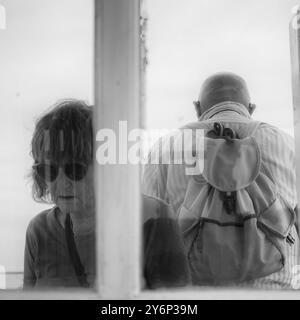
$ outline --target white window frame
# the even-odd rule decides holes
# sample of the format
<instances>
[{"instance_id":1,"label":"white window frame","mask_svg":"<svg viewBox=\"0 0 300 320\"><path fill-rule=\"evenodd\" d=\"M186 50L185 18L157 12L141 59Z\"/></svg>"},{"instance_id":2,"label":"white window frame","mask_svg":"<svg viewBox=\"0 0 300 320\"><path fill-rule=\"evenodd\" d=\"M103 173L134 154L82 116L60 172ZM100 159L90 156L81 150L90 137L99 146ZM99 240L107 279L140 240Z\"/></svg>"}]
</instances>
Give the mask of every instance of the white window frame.
<instances>
[{"instance_id":1,"label":"white window frame","mask_svg":"<svg viewBox=\"0 0 300 320\"><path fill-rule=\"evenodd\" d=\"M139 291L141 275L140 256L141 233L140 222L140 167L136 165L99 165L95 160L95 179L97 239L97 282L95 291L78 289L54 290L33 291L6 290L0 291L0 299L32 299L36 300L47 299L104 299L129 298L136 297ZM128 120L128 130L140 127L140 46L140 11L139 0L94 0L95 22L95 66L94 84L95 100L95 112L94 121L95 137L100 128L114 129L117 134L119 120ZM97 151L97 142L94 147Z\"/></svg>"},{"instance_id":2,"label":"white window frame","mask_svg":"<svg viewBox=\"0 0 300 320\"><path fill-rule=\"evenodd\" d=\"M154 299L198 299L203 300L226 299L300 299L300 291L269 291L241 289L189 288L166 290L142 291L142 268L140 259L141 247L141 232L140 169L138 165L110 165L102 166L95 164L96 169L95 176L97 205L96 209L97 217L97 271L98 279L96 291L76 290L24 292L25 291L6 290L0 292L0 299ZM141 93L141 78L142 72L141 63L140 32L140 0L95 0L95 100L96 112L94 125L96 131L102 128L109 128L118 131L118 121L123 120L128 120L128 130L141 127L142 122ZM299 94L300 76L299 32L291 32L291 45L294 50L292 67L293 73L295 114L300 116ZM300 146L296 146L297 156L297 172L300 172ZM300 142L300 121L295 126L296 139ZM300 179L298 179L298 196L300 201Z\"/></svg>"},{"instance_id":3,"label":"white window frame","mask_svg":"<svg viewBox=\"0 0 300 320\"><path fill-rule=\"evenodd\" d=\"M300 26L298 20L299 15L300 11L300 5L297 13L295 13L291 20L290 25L290 38L291 60L291 65L292 87L293 98L294 118L294 131L295 141L296 163L296 171L297 181L296 179L297 187L297 201L300 205ZM300 227L300 214L298 217L298 224ZM296 24L299 25L299 28L295 30Z\"/></svg>"}]
</instances>

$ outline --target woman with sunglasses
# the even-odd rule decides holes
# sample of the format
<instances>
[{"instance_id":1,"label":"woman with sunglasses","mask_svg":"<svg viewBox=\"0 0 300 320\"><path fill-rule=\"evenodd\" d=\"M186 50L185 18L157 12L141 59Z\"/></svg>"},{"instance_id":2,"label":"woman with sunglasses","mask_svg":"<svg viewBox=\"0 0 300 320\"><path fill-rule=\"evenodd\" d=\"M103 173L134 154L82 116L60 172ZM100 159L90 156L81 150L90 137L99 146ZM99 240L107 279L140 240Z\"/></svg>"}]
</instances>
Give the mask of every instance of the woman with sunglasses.
<instances>
[{"instance_id":1,"label":"woman with sunglasses","mask_svg":"<svg viewBox=\"0 0 300 320\"><path fill-rule=\"evenodd\" d=\"M55 106L37 121L31 144L31 152L34 163L32 168L33 190L33 196L36 201L54 204L53 208L42 212L33 218L27 227L24 261L24 288L61 287L79 286L86 287L92 287L95 276L95 240L94 219L95 215L94 204L93 175L93 146L92 109L82 101L74 100L64 100Z\"/></svg>"}]
</instances>

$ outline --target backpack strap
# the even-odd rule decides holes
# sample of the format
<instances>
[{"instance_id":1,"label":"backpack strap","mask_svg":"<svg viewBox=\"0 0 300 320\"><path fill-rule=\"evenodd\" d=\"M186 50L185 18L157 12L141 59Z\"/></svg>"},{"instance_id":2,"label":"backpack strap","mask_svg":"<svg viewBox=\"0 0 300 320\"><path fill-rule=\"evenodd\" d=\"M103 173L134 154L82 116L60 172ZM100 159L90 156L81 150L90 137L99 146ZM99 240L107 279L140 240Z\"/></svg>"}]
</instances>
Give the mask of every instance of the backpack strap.
<instances>
[{"instance_id":1,"label":"backpack strap","mask_svg":"<svg viewBox=\"0 0 300 320\"><path fill-rule=\"evenodd\" d=\"M246 124L245 131L245 137L250 137L254 136L257 130L260 126L264 124L264 123L259 121L251 120ZM205 123L203 129L207 130L208 136L208 138L210 134L213 130L214 131L217 133L215 129L216 124L222 123L222 121L212 121L209 123ZM226 128L230 128L230 125L227 126L225 125ZM212 137L213 139L213 136Z\"/></svg>"},{"instance_id":2,"label":"backpack strap","mask_svg":"<svg viewBox=\"0 0 300 320\"><path fill-rule=\"evenodd\" d=\"M66 217L65 226L65 232L66 240L70 258L74 268L74 270L76 274L77 279L81 287L85 287L85 288L89 287L89 284L87 280L87 276L85 272L84 268L82 264L76 247L73 230L72 229L70 214L68 213Z\"/></svg>"},{"instance_id":3,"label":"backpack strap","mask_svg":"<svg viewBox=\"0 0 300 320\"><path fill-rule=\"evenodd\" d=\"M250 137L254 136L257 130L260 126L263 123L259 121L252 121L248 123L247 126L246 132L246 136Z\"/></svg>"}]
</instances>

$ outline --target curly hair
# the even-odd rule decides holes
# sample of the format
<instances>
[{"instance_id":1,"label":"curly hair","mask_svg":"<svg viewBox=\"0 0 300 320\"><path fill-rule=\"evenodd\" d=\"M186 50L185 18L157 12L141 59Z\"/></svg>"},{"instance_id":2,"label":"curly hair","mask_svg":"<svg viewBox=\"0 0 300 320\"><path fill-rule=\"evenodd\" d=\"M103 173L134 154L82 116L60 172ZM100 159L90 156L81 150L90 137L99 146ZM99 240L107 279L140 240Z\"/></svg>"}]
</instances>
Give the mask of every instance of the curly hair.
<instances>
[{"instance_id":1,"label":"curly hair","mask_svg":"<svg viewBox=\"0 0 300 320\"><path fill-rule=\"evenodd\" d=\"M92 164L93 154L93 139L92 116L92 107L87 104L83 101L74 99L68 99L59 101L37 120L31 143L31 154L35 164L39 163L42 159L46 159L51 162L58 164L65 160L76 160L88 165ZM52 202L50 193L45 182L37 173L33 168L31 174L33 181L32 190L32 194L35 201L48 203Z\"/></svg>"}]
</instances>

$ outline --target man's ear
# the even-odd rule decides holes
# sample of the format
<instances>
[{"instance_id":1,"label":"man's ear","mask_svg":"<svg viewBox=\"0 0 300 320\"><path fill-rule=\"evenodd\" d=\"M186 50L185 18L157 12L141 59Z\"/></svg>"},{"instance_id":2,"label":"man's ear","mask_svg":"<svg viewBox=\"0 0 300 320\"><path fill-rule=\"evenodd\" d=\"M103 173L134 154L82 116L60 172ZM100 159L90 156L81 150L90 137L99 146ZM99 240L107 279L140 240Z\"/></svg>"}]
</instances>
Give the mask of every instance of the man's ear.
<instances>
[{"instance_id":1,"label":"man's ear","mask_svg":"<svg viewBox=\"0 0 300 320\"><path fill-rule=\"evenodd\" d=\"M199 101L195 101L194 103L195 109L197 116L197 118L200 118L201 114L201 106Z\"/></svg>"},{"instance_id":2,"label":"man's ear","mask_svg":"<svg viewBox=\"0 0 300 320\"><path fill-rule=\"evenodd\" d=\"M251 116L256 108L256 105L251 103L249 103L249 106L248 109Z\"/></svg>"}]
</instances>

